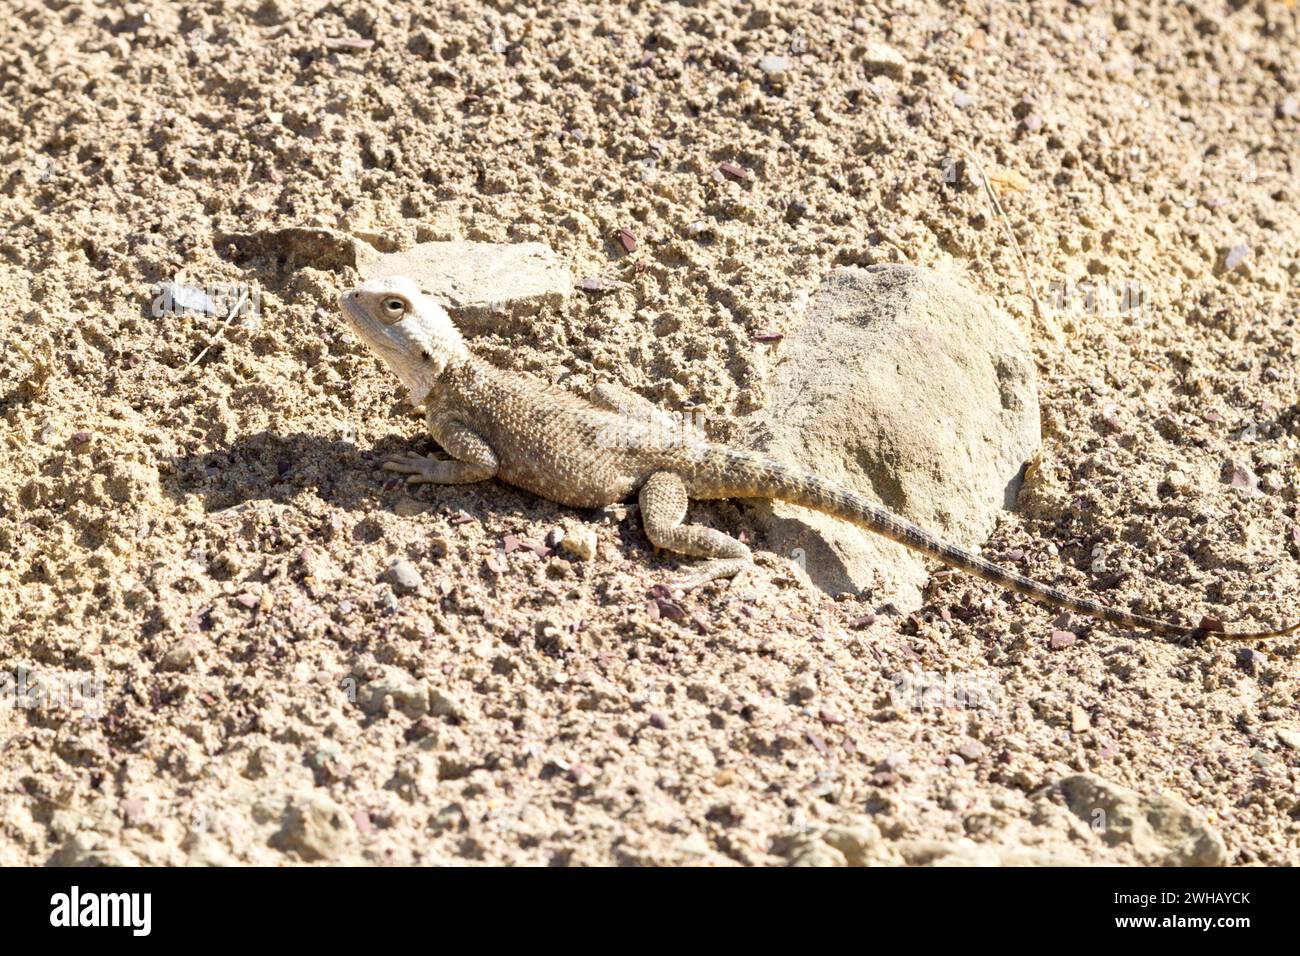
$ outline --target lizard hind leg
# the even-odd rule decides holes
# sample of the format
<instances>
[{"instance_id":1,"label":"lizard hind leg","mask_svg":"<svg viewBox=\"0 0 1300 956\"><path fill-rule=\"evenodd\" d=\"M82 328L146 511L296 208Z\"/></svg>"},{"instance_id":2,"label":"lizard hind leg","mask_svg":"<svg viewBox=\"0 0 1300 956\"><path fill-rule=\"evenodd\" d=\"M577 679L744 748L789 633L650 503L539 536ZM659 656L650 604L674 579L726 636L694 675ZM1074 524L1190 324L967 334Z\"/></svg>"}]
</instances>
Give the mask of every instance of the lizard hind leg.
<instances>
[{"instance_id":1,"label":"lizard hind leg","mask_svg":"<svg viewBox=\"0 0 1300 956\"><path fill-rule=\"evenodd\" d=\"M719 531L699 525L683 524L689 501L685 484L680 476L670 471L660 471L651 475L642 486L639 496L643 525L648 538L656 547L690 556L710 559L682 577L677 584L684 590L689 590L715 579L734 576L749 567L753 560L750 549L743 543Z\"/></svg>"}]
</instances>

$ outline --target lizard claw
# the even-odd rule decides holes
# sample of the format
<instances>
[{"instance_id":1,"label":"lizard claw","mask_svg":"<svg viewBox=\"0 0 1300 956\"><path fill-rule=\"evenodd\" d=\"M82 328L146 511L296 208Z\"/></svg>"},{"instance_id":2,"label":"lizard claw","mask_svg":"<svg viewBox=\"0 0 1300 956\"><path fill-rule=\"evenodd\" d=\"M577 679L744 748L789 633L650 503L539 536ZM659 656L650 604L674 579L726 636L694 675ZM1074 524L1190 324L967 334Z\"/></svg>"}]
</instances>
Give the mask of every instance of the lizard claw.
<instances>
[{"instance_id":1,"label":"lizard claw","mask_svg":"<svg viewBox=\"0 0 1300 956\"><path fill-rule=\"evenodd\" d=\"M421 455L408 453L389 457L382 464L383 470L408 475L408 482L417 482L430 480L430 476L441 460L431 455Z\"/></svg>"}]
</instances>

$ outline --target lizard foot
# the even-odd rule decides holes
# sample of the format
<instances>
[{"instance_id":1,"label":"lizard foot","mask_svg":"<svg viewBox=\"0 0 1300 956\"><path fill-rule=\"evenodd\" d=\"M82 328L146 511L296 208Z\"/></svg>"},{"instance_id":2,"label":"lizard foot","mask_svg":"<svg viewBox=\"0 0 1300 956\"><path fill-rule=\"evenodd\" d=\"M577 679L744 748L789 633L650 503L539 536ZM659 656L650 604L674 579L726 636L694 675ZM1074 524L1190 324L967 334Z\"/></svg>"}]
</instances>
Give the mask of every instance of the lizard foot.
<instances>
[{"instance_id":1,"label":"lizard foot","mask_svg":"<svg viewBox=\"0 0 1300 956\"><path fill-rule=\"evenodd\" d=\"M735 577L753 564L749 558L725 558L706 561L679 577L673 587L687 592L714 580Z\"/></svg>"},{"instance_id":2,"label":"lizard foot","mask_svg":"<svg viewBox=\"0 0 1300 956\"><path fill-rule=\"evenodd\" d=\"M438 480L434 476L440 474L440 469L445 466L445 460L431 455L422 455L407 453L389 457L382 464L383 470L408 475L408 483L435 482Z\"/></svg>"}]
</instances>

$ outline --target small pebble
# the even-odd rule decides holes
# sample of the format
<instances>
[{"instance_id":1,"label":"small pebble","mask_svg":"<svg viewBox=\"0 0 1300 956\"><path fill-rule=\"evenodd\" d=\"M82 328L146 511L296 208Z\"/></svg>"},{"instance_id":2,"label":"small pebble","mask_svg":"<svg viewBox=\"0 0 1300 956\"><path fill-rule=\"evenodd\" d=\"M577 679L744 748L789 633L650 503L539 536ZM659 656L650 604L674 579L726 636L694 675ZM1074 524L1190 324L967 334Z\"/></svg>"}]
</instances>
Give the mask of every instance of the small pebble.
<instances>
[{"instance_id":1,"label":"small pebble","mask_svg":"<svg viewBox=\"0 0 1300 956\"><path fill-rule=\"evenodd\" d=\"M596 557L597 551L597 537L594 531L587 529L576 529L565 534L560 546L568 553L581 560L590 560Z\"/></svg>"},{"instance_id":2,"label":"small pebble","mask_svg":"<svg viewBox=\"0 0 1300 956\"><path fill-rule=\"evenodd\" d=\"M1191 478L1184 472L1176 468L1170 470L1165 477L1165 482L1171 490L1178 494L1185 494L1193 490L1194 484Z\"/></svg>"},{"instance_id":3,"label":"small pebble","mask_svg":"<svg viewBox=\"0 0 1300 956\"><path fill-rule=\"evenodd\" d=\"M146 819L146 806L142 800L130 798L125 798L119 801L119 810L125 823L130 826L137 826Z\"/></svg>"},{"instance_id":4,"label":"small pebble","mask_svg":"<svg viewBox=\"0 0 1300 956\"><path fill-rule=\"evenodd\" d=\"M1082 708L1077 705L1071 706L1070 719L1071 731L1075 733L1081 733L1090 729L1091 725L1088 713Z\"/></svg>"},{"instance_id":5,"label":"small pebble","mask_svg":"<svg viewBox=\"0 0 1300 956\"><path fill-rule=\"evenodd\" d=\"M1050 636L1049 645L1052 650L1061 650L1069 647L1076 643L1077 639L1077 635L1071 631L1063 630L1054 630Z\"/></svg>"},{"instance_id":6,"label":"small pebble","mask_svg":"<svg viewBox=\"0 0 1300 956\"><path fill-rule=\"evenodd\" d=\"M1238 651L1238 662L1244 668L1253 672L1267 664L1268 658L1261 652L1252 648L1244 648Z\"/></svg>"},{"instance_id":7,"label":"small pebble","mask_svg":"<svg viewBox=\"0 0 1300 956\"><path fill-rule=\"evenodd\" d=\"M863 53L862 62L864 67L869 74L881 74L900 79L904 78L906 67L906 60L898 51L884 44L875 43L869 45Z\"/></svg>"},{"instance_id":8,"label":"small pebble","mask_svg":"<svg viewBox=\"0 0 1300 956\"><path fill-rule=\"evenodd\" d=\"M350 37L327 37L322 40L324 46L331 51L346 52L363 52L373 47L375 42L373 39Z\"/></svg>"},{"instance_id":9,"label":"small pebble","mask_svg":"<svg viewBox=\"0 0 1300 956\"><path fill-rule=\"evenodd\" d=\"M769 55L761 58L758 62L758 67L762 73L770 79L778 79L784 76L792 67L792 61L784 56Z\"/></svg>"},{"instance_id":10,"label":"small pebble","mask_svg":"<svg viewBox=\"0 0 1300 956\"><path fill-rule=\"evenodd\" d=\"M1237 244L1230 248L1225 258L1225 270L1230 271L1234 270L1244 262L1249 252L1249 247L1244 244Z\"/></svg>"},{"instance_id":11,"label":"small pebble","mask_svg":"<svg viewBox=\"0 0 1300 956\"><path fill-rule=\"evenodd\" d=\"M179 671L187 669L193 661L196 653L196 648L193 642L188 639L183 639L169 649L163 656L160 662L160 669L166 671Z\"/></svg>"},{"instance_id":12,"label":"small pebble","mask_svg":"<svg viewBox=\"0 0 1300 956\"><path fill-rule=\"evenodd\" d=\"M983 758L987 752L987 748L981 743L973 739L968 739L959 747L957 752L964 760L974 762Z\"/></svg>"},{"instance_id":13,"label":"small pebble","mask_svg":"<svg viewBox=\"0 0 1300 956\"><path fill-rule=\"evenodd\" d=\"M391 583L401 588L411 591L417 590L422 585L422 577L418 570L408 561L401 559L397 559L387 568L386 577Z\"/></svg>"},{"instance_id":14,"label":"small pebble","mask_svg":"<svg viewBox=\"0 0 1300 956\"><path fill-rule=\"evenodd\" d=\"M964 91L959 91L953 95L953 103L959 109L965 110L973 106L975 101L969 94Z\"/></svg>"},{"instance_id":15,"label":"small pebble","mask_svg":"<svg viewBox=\"0 0 1300 956\"><path fill-rule=\"evenodd\" d=\"M1230 463L1230 478L1229 482L1231 487L1242 491L1251 496L1259 495L1259 478L1246 462L1239 460L1235 460Z\"/></svg>"}]
</instances>

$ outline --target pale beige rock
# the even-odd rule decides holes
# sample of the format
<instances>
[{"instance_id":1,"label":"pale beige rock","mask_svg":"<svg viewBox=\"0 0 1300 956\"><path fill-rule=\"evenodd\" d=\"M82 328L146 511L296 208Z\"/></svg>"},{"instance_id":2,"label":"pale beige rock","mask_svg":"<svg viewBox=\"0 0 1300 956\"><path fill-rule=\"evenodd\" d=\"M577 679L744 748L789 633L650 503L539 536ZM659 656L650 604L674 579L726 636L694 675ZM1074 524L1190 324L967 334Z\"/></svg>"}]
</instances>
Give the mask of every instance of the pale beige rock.
<instances>
[{"instance_id":1,"label":"pale beige rock","mask_svg":"<svg viewBox=\"0 0 1300 956\"><path fill-rule=\"evenodd\" d=\"M766 408L752 420L751 443L778 458L840 482L956 544L975 547L989 534L1001 509L1014 505L1023 465L1041 441L1034 364L1025 337L1009 317L951 279L931 270L904 266L837 269L826 277L810 302L805 320L785 342L783 358L774 373ZM769 548L797 560L817 585L831 593L872 589L872 600L908 610L919 606L927 571L922 560L902 547L842 522L780 502L755 506Z\"/></svg>"},{"instance_id":2,"label":"pale beige rock","mask_svg":"<svg viewBox=\"0 0 1300 956\"><path fill-rule=\"evenodd\" d=\"M429 693L426 686L406 672L395 667L380 665L381 674L361 685L357 692L357 704L366 713L372 715L384 713L392 706L413 719L428 712L430 707Z\"/></svg>"},{"instance_id":3,"label":"pale beige rock","mask_svg":"<svg viewBox=\"0 0 1300 956\"><path fill-rule=\"evenodd\" d=\"M906 71L906 60L898 51L884 44L878 43L870 43L862 53L861 61L867 72L891 76L896 79L903 79Z\"/></svg>"},{"instance_id":4,"label":"pale beige rock","mask_svg":"<svg viewBox=\"0 0 1300 956\"><path fill-rule=\"evenodd\" d=\"M592 531L584 529L573 529L566 533L561 542L561 547L569 554L580 560L591 560L597 555L598 540L596 534Z\"/></svg>"},{"instance_id":5,"label":"pale beige rock","mask_svg":"<svg viewBox=\"0 0 1300 956\"><path fill-rule=\"evenodd\" d=\"M309 798L292 804L285 811L282 825L273 842L279 848L294 852L305 861L321 861L335 859L344 854L354 839L355 831L351 819L336 803L322 795L314 795Z\"/></svg>"},{"instance_id":6,"label":"pale beige rock","mask_svg":"<svg viewBox=\"0 0 1300 956\"><path fill-rule=\"evenodd\" d=\"M788 865L792 867L843 867L848 865L845 854L814 835L800 836L792 841L788 854Z\"/></svg>"},{"instance_id":7,"label":"pale beige rock","mask_svg":"<svg viewBox=\"0 0 1300 956\"><path fill-rule=\"evenodd\" d=\"M541 243L498 244L482 242L421 242L397 253L379 254L357 265L364 279L406 276L446 307L459 326L467 330L490 328L506 316L517 318L536 314L541 308L560 305L572 291L573 282L570 270L549 247Z\"/></svg>"},{"instance_id":8,"label":"pale beige rock","mask_svg":"<svg viewBox=\"0 0 1300 956\"><path fill-rule=\"evenodd\" d=\"M897 851L908 865L933 867L1062 866L1085 866L1092 862L1084 852L1065 843L1051 843L1038 846L1029 846L1011 843L991 843L979 844L964 838L953 841L925 840L904 841L895 845Z\"/></svg>"},{"instance_id":9,"label":"pale beige rock","mask_svg":"<svg viewBox=\"0 0 1300 956\"><path fill-rule=\"evenodd\" d=\"M560 305L573 291L572 272L548 245L538 242L506 244L468 241L434 241L417 243L399 251L383 251L384 237L370 234L352 235L338 230L313 226L292 226L265 230L221 234L215 242L219 250L246 264L258 264L259 260L280 262L290 267L310 266L326 270L355 269L365 279L406 275L447 308L461 328L471 331L494 327L504 316L519 318L536 314L541 308Z\"/></svg>"},{"instance_id":10,"label":"pale beige rock","mask_svg":"<svg viewBox=\"0 0 1300 956\"><path fill-rule=\"evenodd\" d=\"M1131 848L1138 862L1148 865L1193 866L1222 866L1228 863L1228 855L1223 839L1202 816L1178 799L1164 794L1145 795L1085 772L1057 780L1055 787L1064 798L1068 807L1108 846Z\"/></svg>"},{"instance_id":11,"label":"pale beige rock","mask_svg":"<svg viewBox=\"0 0 1300 956\"><path fill-rule=\"evenodd\" d=\"M841 853L849 866L883 865L898 862L893 857L878 827L874 822L865 819L849 825L837 825L829 827L822 837L823 842Z\"/></svg>"}]
</instances>

